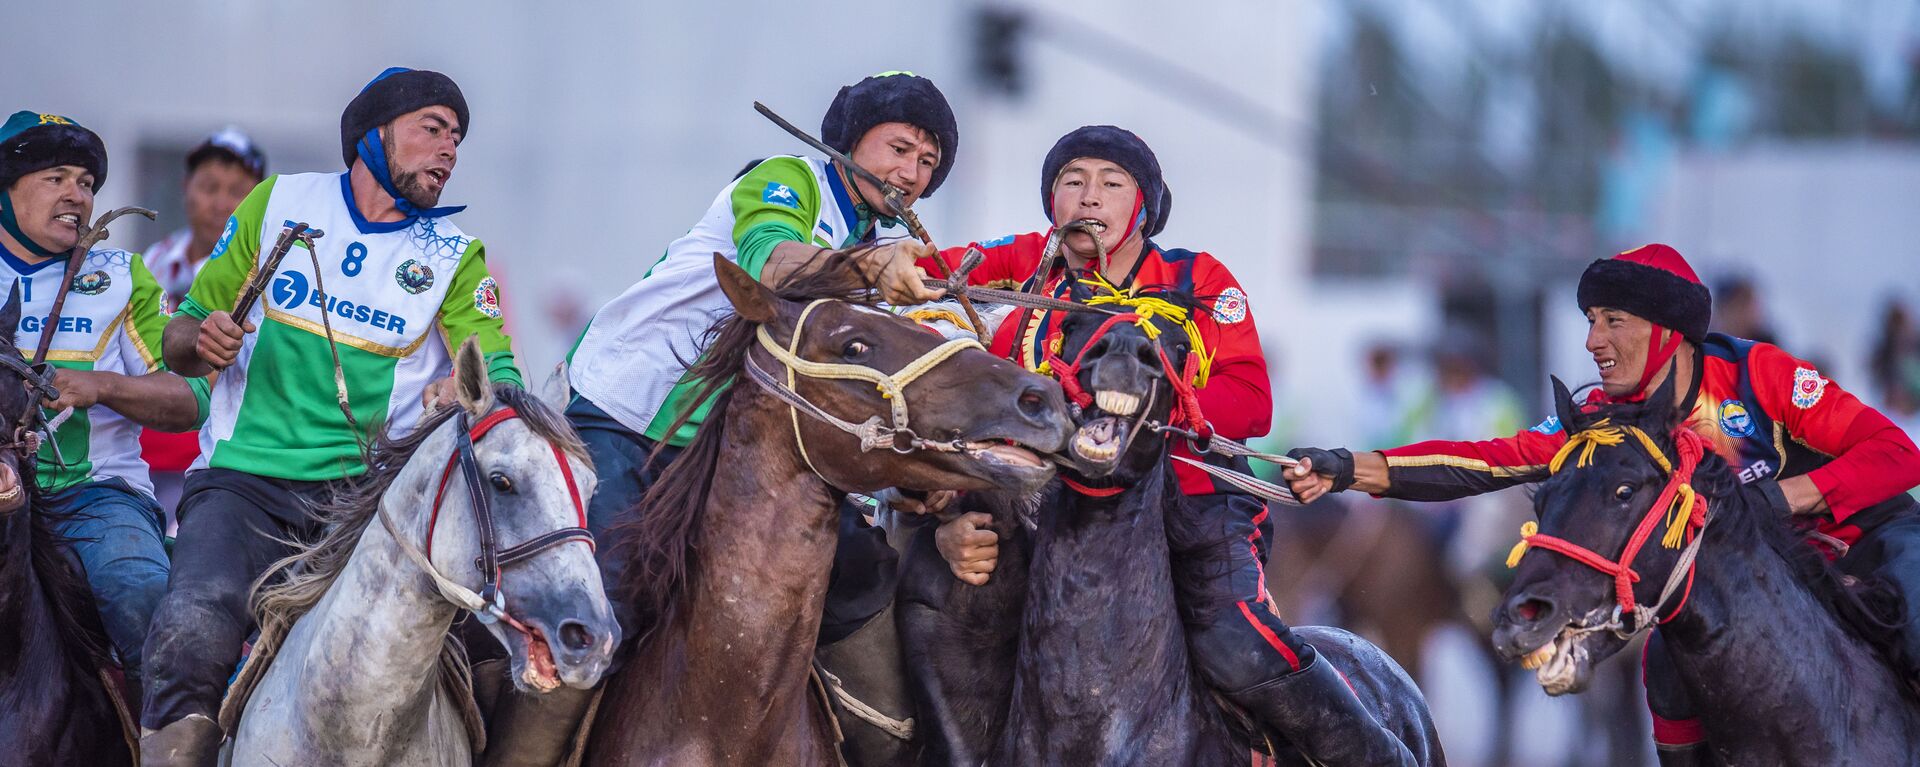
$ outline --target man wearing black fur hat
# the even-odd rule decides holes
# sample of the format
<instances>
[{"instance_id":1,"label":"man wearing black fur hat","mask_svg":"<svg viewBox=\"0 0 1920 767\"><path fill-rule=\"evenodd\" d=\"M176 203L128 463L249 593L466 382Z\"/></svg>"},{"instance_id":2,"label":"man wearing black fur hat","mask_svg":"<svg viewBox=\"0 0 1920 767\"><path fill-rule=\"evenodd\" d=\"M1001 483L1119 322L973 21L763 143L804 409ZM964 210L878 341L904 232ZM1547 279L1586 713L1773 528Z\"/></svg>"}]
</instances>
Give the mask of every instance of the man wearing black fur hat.
<instances>
[{"instance_id":1,"label":"man wearing black fur hat","mask_svg":"<svg viewBox=\"0 0 1920 767\"><path fill-rule=\"evenodd\" d=\"M269 176L239 205L164 335L164 355L175 368L196 375L239 367L244 373L218 376L198 458L183 491L173 579L145 643L153 684L141 717L143 765L211 764L223 736L214 718L250 624L245 598L251 582L290 550L285 540L313 538L317 524L304 509L324 496L327 482L365 473L357 430L377 423L405 431L430 407L451 401L451 353L470 337L478 342L494 382L522 383L503 327L498 289L486 268L484 245L445 218L462 208L437 206L471 122L464 96L451 78L436 72L391 68L375 78L348 104L341 118L341 150L348 172ZM260 257L273 246L284 221L302 221L326 233L315 245L320 275L301 248L282 261L272 286L244 318L228 315ZM362 388L336 385L335 350L346 381ZM343 396L354 414L351 422L336 404Z\"/></svg>"},{"instance_id":2,"label":"man wearing black fur hat","mask_svg":"<svg viewBox=\"0 0 1920 767\"><path fill-rule=\"evenodd\" d=\"M186 381L166 371L155 353L165 322L162 289L138 254L100 246L86 254L68 286L57 325L48 329L47 317L59 296L69 254L92 215L95 194L107 177L107 155L99 137L70 118L21 110L0 126L0 289L13 290L20 303L7 316L9 338L18 349L34 350L43 334L50 334L47 359L56 369L57 400L43 403L58 425L34 463L34 484L42 494L33 512L55 520L84 570L105 630L137 701L142 682L142 642L168 582L168 563L162 539L162 517L138 443L143 429L182 430L194 426L207 405L205 381ZM0 463L0 509L11 510L25 503L26 481ZM0 385L19 386L19 377L6 372Z\"/></svg>"},{"instance_id":3,"label":"man wearing black fur hat","mask_svg":"<svg viewBox=\"0 0 1920 767\"><path fill-rule=\"evenodd\" d=\"M1071 288L1067 270L1093 270L1119 291L1138 286L1164 286L1211 300L1211 310L1194 316L1203 345L1192 352L1208 360L1194 385L1196 398L1213 432L1237 440L1266 434L1272 409L1268 372L1245 292L1224 264L1208 253L1161 247L1150 239L1165 227L1172 200L1155 155L1140 137L1119 127L1084 126L1061 138L1044 159L1040 182L1042 209L1054 227L1047 231L1006 237L976 244L987 257L969 276L971 283L1035 290L1063 299ZM1284 735L1316 763L1331 765L1412 764L1411 754L1367 712L1339 674L1279 618L1266 591L1263 566L1272 532L1265 503L1192 467L1176 463L1175 470L1190 515L1169 523L1180 602L1195 663L1213 686ZM998 557L996 534L978 527L989 521L986 514L969 513L943 525L935 539L957 578L976 585L986 582ZM1057 340L1059 318L1052 312L1022 309L999 326L991 349L1032 369L1041 369L1047 345ZM1195 455L1183 441L1174 453L1247 472L1246 460ZM1058 236L1065 263L1041 264L1049 239ZM967 249L955 247L939 255L957 267ZM1076 221L1091 225L1100 235L1063 227Z\"/></svg>"}]
</instances>

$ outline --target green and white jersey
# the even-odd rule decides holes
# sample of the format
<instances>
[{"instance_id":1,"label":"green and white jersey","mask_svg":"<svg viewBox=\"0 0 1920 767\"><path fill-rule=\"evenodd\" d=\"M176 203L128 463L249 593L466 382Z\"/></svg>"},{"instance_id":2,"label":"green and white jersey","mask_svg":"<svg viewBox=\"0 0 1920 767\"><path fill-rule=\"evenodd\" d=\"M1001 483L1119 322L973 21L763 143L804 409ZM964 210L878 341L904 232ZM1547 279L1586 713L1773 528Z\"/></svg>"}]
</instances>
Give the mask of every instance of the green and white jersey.
<instances>
[{"instance_id":1,"label":"green and white jersey","mask_svg":"<svg viewBox=\"0 0 1920 767\"><path fill-rule=\"evenodd\" d=\"M200 319L215 311L229 311L286 224L303 221L325 233L315 242L321 275L314 275L313 257L300 245L290 251L248 317L259 329L246 337L235 364L216 376L196 468L212 466L288 480L317 481L356 475L364 471L356 438L337 403L333 364L321 312L330 320L355 419L364 427L412 428L422 414L421 396L426 384L451 374L450 351L469 337L477 338L494 381L522 384L503 325L498 288L486 269L484 246L444 218L415 218L389 223L367 222L353 205L347 173L282 175L266 178L240 205L179 310Z\"/></svg>"},{"instance_id":2,"label":"green and white jersey","mask_svg":"<svg viewBox=\"0 0 1920 767\"><path fill-rule=\"evenodd\" d=\"M168 318L162 311L162 290L137 253L100 248L89 253L73 281L46 359L56 367L140 376L162 369L160 337ZM118 478L145 493L152 494L147 466L140 456L139 425L103 405L74 410L56 429L53 442L42 446L38 456L39 481L47 490L60 490L94 479ZM18 281L22 302L21 320L13 339L23 355L31 357L40 339L65 272L65 258L54 258L31 265L0 249L0 285ZM196 394L204 398L205 382L196 384Z\"/></svg>"},{"instance_id":3,"label":"green and white jersey","mask_svg":"<svg viewBox=\"0 0 1920 767\"><path fill-rule=\"evenodd\" d=\"M839 173L826 160L778 155L762 162L719 192L698 224L671 244L645 276L597 313L569 357L569 383L581 394L626 427L655 440L682 446L689 443L711 404L692 402L696 386L682 380L685 361L700 355L699 340L712 323L733 310L713 271L713 253L721 253L758 279L775 244L792 241L838 250L872 237L873 221L865 206L855 206ZM678 433L668 434L673 422L691 406L694 414Z\"/></svg>"}]
</instances>

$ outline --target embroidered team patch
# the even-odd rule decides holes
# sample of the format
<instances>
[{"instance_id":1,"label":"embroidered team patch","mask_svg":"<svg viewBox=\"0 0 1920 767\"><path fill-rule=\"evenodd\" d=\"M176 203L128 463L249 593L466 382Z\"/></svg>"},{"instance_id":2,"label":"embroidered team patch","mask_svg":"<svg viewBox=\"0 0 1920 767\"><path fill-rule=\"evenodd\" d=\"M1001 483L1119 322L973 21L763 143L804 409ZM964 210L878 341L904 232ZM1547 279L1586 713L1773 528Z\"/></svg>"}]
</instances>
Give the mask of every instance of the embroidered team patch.
<instances>
[{"instance_id":1,"label":"embroidered team patch","mask_svg":"<svg viewBox=\"0 0 1920 767\"><path fill-rule=\"evenodd\" d=\"M1751 436L1755 430L1755 424L1750 412L1741 401L1733 399L1726 399L1719 406L1719 425L1723 432L1731 437L1740 438Z\"/></svg>"},{"instance_id":2,"label":"embroidered team patch","mask_svg":"<svg viewBox=\"0 0 1920 767\"><path fill-rule=\"evenodd\" d=\"M397 284L410 294L417 295L431 288L434 283L435 276L431 268L415 259L409 259L396 268L395 277Z\"/></svg>"},{"instance_id":3,"label":"embroidered team patch","mask_svg":"<svg viewBox=\"0 0 1920 767\"><path fill-rule=\"evenodd\" d=\"M1545 435L1549 435L1559 433L1562 429L1562 424L1556 415L1547 417L1544 421L1530 428L1530 431Z\"/></svg>"},{"instance_id":4,"label":"embroidered team patch","mask_svg":"<svg viewBox=\"0 0 1920 767\"><path fill-rule=\"evenodd\" d=\"M792 188L787 185L777 182L769 182L764 189L762 197L764 203L775 204L795 209L800 207L797 196Z\"/></svg>"},{"instance_id":5,"label":"embroidered team patch","mask_svg":"<svg viewBox=\"0 0 1920 767\"><path fill-rule=\"evenodd\" d=\"M1829 382L1815 370L1802 367L1795 369L1792 397L1793 404L1800 409L1810 408L1817 404L1823 396L1825 387Z\"/></svg>"},{"instance_id":6,"label":"embroidered team patch","mask_svg":"<svg viewBox=\"0 0 1920 767\"><path fill-rule=\"evenodd\" d=\"M107 290L111 284L110 276L104 271L98 270L75 276L71 286L73 291L86 295L97 295Z\"/></svg>"},{"instance_id":7,"label":"embroidered team patch","mask_svg":"<svg viewBox=\"0 0 1920 767\"><path fill-rule=\"evenodd\" d=\"M224 254L230 244L232 239L237 231L237 218L230 216L220 236L212 250L209 259L216 258Z\"/></svg>"},{"instance_id":8,"label":"embroidered team patch","mask_svg":"<svg viewBox=\"0 0 1920 767\"><path fill-rule=\"evenodd\" d=\"M1233 324L1244 320L1248 313L1248 305L1246 295L1238 287L1230 287L1225 290L1215 299L1213 314L1215 321L1221 324Z\"/></svg>"},{"instance_id":9,"label":"embroidered team patch","mask_svg":"<svg viewBox=\"0 0 1920 767\"><path fill-rule=\"evenodd\" d=\"M492 277L485 277L474 290L474 306L477 311L491 318L497 319L502 316L496 282Z\"/></svg>"}]
</instances>

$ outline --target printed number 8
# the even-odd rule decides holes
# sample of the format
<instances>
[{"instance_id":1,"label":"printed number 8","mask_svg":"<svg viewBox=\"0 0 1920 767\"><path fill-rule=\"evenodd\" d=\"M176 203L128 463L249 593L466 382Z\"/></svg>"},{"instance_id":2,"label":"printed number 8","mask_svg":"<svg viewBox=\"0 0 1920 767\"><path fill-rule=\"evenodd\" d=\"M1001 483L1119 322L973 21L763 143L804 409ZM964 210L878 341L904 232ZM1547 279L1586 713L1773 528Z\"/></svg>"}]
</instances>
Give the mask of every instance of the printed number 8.
<instances>
[{"instance_id":1,"label":"printed number 8","mask_svg":"<svg viewBox=\"0 0 1920 767\"><path fill-rule=\"evenodd\" d=\"M348 246L346 254L341 265L341 272L350 278L356 276L362 271L368 251L365 245L359 242L353 242Z\"/></svg>"}]
</instances>

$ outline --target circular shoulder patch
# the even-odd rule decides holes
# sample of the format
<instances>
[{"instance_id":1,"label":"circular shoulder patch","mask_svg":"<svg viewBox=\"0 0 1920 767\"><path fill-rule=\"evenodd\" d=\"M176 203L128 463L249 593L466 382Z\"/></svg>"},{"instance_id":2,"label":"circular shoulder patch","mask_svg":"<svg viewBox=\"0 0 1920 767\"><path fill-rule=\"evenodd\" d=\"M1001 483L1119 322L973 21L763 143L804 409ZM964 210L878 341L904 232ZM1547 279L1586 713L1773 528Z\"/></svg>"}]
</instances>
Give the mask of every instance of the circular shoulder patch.
<instances>
[{"instance_id":1,"label":"circular shoulder patch","mask_svg":"<svg viewBox=\"0 0 1920 767\"><path fill-rule=\"evenodd\" d=\"M102 270L75 275L70 290L86 295L97 295L107 290L112 282L110 276Z\"/></svg>"},{"instance_id":2,"label":"circular shoulder patch","mask_svg":"<svg viewBox=\"0 0 1920 767\"><path fill-rule=\"evenodd\" d=\"M1248 310L1247 297L1239 287L1229 287L1220 294L1214 301L1213 317L1218 324L1232 324L1240 322L1247 318Z\"/></svg>"},{"instance_id":3,"label":"circular shoulder patch","mask_svg":"<svg viewBox=\"0 0 1920 767\"><path fill-rule=\"evenodd\" d=\"M415 259L408 259L395 269L395 277L397 284L410 294L417 295L431 288L434 283L435 275L431 268L425 264Z\"/></svg>"},{"instance_id":4,"label":"circular shoulder patch","mask_svg":"<svg viewBox=\"0 0 1920 767\"><path fill-rule=\"evenodd\" d=\"M490 276L483 279L474 291L474 306L477 311L491 318L497 319L502 316L496 282Z\"/></svg>"},{"instance_id":5,"label":"circular shoulder patch","mask_svg":"<svg viewBox=\"0 0 1920 767\"><path fill-rule=\"evenodd\" d=\"M1813 407L1822 399L1828 380L1822 377L1816 370L1804 367L1795 369L1792 396L1792 402L1797 408L1804 409Z\"/></svg>"},{"instance_id":6,"label":"circular shoulder patch","mask_svg":"<svg viewBox=\"0 0 1920 767\"><path fill-rule=\"evenodd\" d=\"M1731 437L1740 438L1751 436L1755 430L1755 424L1750 412L1742 402L1736 399L1726 399L1721 402L1719 410L1719 425L1723 432Z\"/></svg>"}]
</instances>

